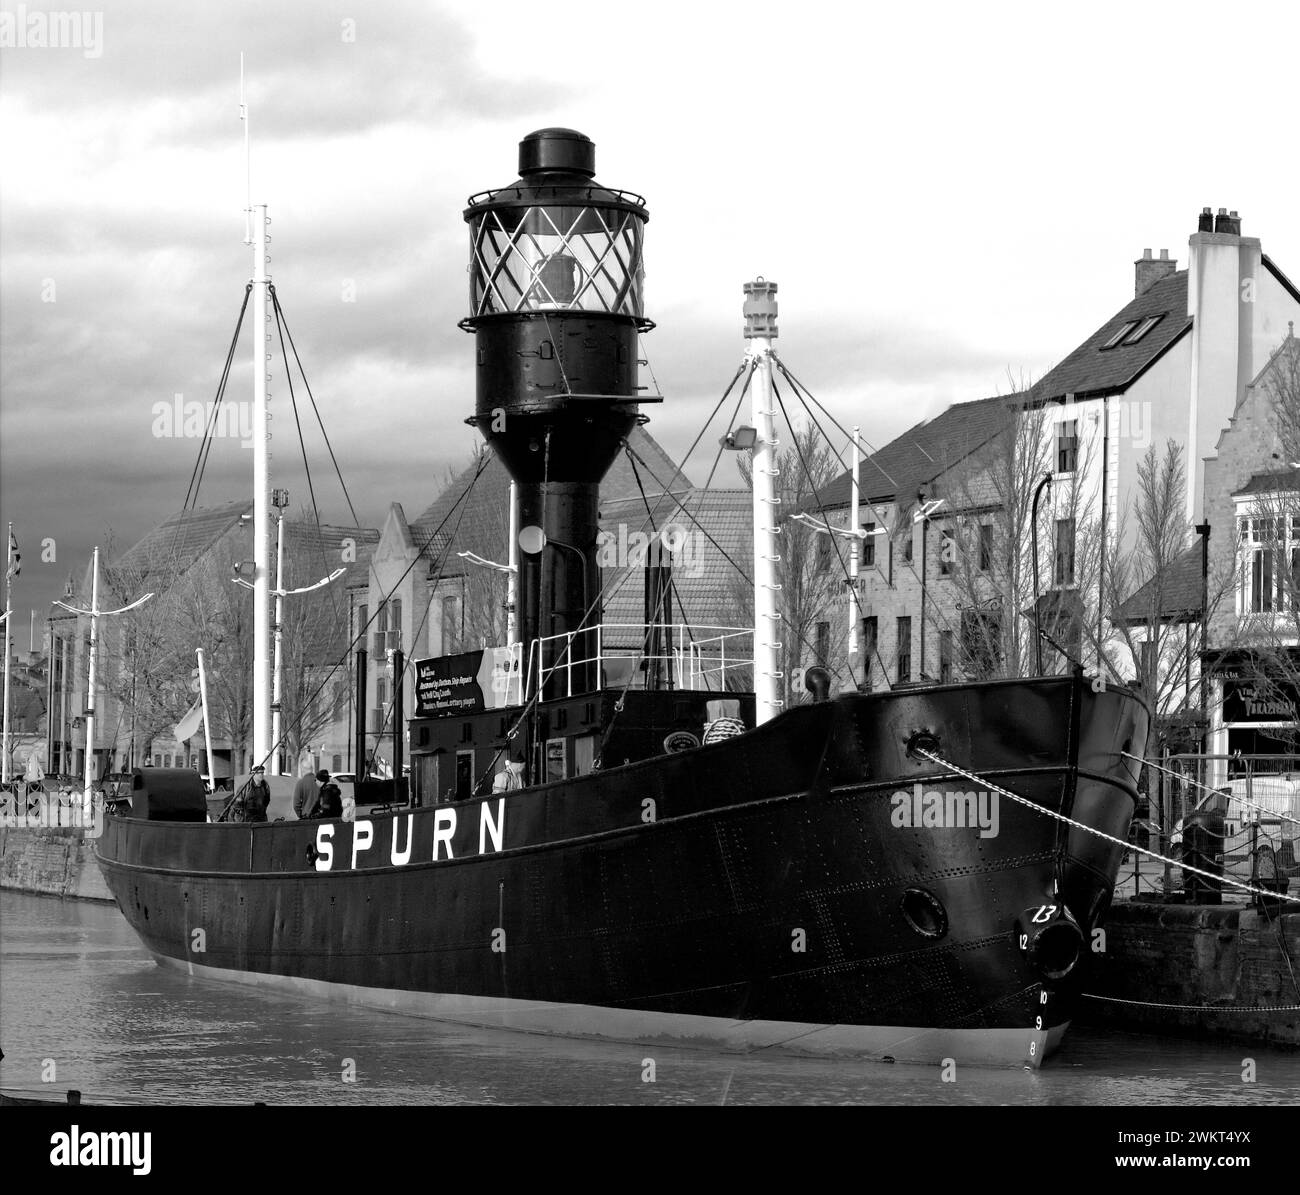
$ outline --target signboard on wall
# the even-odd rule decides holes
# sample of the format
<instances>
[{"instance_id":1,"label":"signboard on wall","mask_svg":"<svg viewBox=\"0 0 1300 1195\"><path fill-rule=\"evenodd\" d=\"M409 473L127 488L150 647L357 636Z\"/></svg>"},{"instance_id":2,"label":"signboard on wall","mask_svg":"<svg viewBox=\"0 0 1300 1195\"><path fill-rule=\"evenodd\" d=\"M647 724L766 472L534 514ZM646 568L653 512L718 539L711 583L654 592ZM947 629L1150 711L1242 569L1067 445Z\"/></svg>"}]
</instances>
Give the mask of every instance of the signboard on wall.
<instances>
[{"instance_id":1,"label":"signboard on wall","mask_svg":"<svg viewBox=\"0 0 1300 1195\"><path fill-rule=\"evenodd\" d=\"M1284 681L1268 681L1258 677L1224 678L1222 717L1224 724L1296 722L1300 716L1300 695L1295 685Z\"/></svg>"},{"instance_id":2,"label":"signboard on wall","mask_svg":"<svg viewBox=\"0 0 1300 1195\"><path fill-rule=\"evenodd\" d=\"M509 695L511 668L511 654L508 648L493 648L416 661L416 718L424 718L476 713L505 706Z\"/></svg>"}]
</instances>

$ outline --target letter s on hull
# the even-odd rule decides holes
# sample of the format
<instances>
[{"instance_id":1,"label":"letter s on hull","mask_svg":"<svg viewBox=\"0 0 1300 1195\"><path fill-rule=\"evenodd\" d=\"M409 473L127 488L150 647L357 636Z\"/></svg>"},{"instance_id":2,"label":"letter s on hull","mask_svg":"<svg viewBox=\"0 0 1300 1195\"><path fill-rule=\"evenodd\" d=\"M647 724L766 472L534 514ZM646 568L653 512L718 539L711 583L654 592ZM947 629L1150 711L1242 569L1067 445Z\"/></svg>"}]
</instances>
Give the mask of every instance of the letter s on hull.
<instances>
[{"instance_id":1,"label":"letter s on hull","mask_svg":"<svg viewBox=\"0 0 1300 1195\"><path fill-rule=\"evenodd\" d=\"M334 825L326 824L318 827L316 837L316 844L317 856L315 862L315 868L319 871L329 871L332 867L333 851L332 840L334 829Z\"/></svg>"}]
</instances>

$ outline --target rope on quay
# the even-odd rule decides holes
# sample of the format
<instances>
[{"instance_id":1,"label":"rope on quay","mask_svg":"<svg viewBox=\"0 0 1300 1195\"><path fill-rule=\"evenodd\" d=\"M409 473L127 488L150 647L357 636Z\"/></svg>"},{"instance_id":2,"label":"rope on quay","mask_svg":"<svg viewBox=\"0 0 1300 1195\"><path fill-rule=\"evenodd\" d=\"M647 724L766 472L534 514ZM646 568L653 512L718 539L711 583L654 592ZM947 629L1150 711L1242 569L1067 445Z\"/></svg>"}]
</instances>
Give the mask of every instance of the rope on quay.
<instances>
[{"instance_id":1,"label":"rope on quay","mask_svg":"<svg viewBox=\"0 0 1300 1195\"><path fill-rule=\"evenodd\" d=\"M1260 1006L1231 1006L1197 1005L1166 1003L1110 997L1092 993L1080 993L1084 998L1112 1003L1158 1009L1218 1013L1268 1013L1300 1011L1300 1005Z\"/></svg>"},{"instance_id":2,"label":"rope on quay","mask_svg":"<svg viewBox=\"0 0 1300 1195\"><path fill-rule=\"evenodd\" d=\"M1162 862L1222 884L1227 884L1263 898L1300 904L1300 897L1274 892L1170 858L1087 825L1056 811L1046 808L1027 798L998 785L984 777L966 770L917 745L911 748L918 755L923 756L953 774L986 786L1020 804L1112 843Z\"/></svg>"}]
</instances>

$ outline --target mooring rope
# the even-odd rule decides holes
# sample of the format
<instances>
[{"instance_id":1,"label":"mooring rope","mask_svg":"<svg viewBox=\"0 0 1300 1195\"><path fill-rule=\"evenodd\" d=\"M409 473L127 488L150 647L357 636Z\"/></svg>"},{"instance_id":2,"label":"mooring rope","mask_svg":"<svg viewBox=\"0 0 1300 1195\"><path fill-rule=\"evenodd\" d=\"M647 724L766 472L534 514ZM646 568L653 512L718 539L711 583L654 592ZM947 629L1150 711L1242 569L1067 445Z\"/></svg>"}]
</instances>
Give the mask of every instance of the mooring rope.
<instances>
[{"instance_id":1,"label":"mooring rope","mask_svg":"<svg viewBox=\"0 0 1300 1195\"><path fill-rule=\"evenodd\" d=\"M1105 996L1093 993L1079 993L1083 998L1119 1004L1169 1010L1204 1012L1216 1013L1291 1012L1300 1011L1300 1005L1256 1006L1226 1006L1179 1004L1136 1000Z\"/></svg>"},{"instance_id":2,"label":"mooring rope","mask_svg":"<svg viewBox=\"0 0 1300 1195\"><path fill-rule=\"evenodd\" d=\"M923 756L951 773L983 785L1020 804L1119 846L1222 884L1227 884L1261 897L1300 904L1300 897L1268 891L1221 874L1217 874L1165 856L1109 834L1056 811L1046 808L1027 798L998 785L986 778L966 770L919 746L910 748L915 754Z\"/></svg>"}]
</instances>

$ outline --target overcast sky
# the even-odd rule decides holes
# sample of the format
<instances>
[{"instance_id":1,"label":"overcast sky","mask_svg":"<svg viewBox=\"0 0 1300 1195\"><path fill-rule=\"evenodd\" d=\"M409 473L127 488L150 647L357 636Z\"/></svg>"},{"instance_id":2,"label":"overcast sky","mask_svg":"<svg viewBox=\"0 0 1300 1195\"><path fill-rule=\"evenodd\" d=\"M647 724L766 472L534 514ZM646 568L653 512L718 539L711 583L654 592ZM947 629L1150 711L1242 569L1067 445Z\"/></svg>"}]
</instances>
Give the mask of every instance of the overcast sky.
<instances>
[{"instance_id":1,"label":"overcast sky","mask_svg":"<svg viewBox=\"0 0 1300 1195\"><path fill-rule=\"evenodd\" d=\"M646 305L659 326L643 342L665 401L650 426L674 457L683 453L742 357L741 284L760 274L779 283L781 357L819 399L878 446L950 403L1008 390L1008 375L1038 377L1132 296L1134 257L1167 246L1183 265L1200 207L1232 207L1286 273L1300 278L1296 62L1300 25L1294 4L862 5L805 0L611 5L608 0L313 3L131 1L94 9L80 47L9 46L16 23L53 10L4 1L9 33L0 52L0 520L13 520L24 562L13 592L18 647L26 649L29 608L38 622L96 542L127 545L183 502L199 441L156 435L156 404L212 399L250 269L244 234L245 174L237 95L242 50L253 135L252 194L272 215L271 273L363 523L378 526L391 500L415 517L472 449L472 340L455 326L467 309L465 197L516 178L518 140L540 126L574 126L596 141L598 180L648 197ZM307 498L286 386L273 366L273 482ZM247 494L252 453L229 438L214 448L199 504L215 505ZM349 518L317 433L308 437L323 517ZM227 393L246 401L251 389L246 336ZM710 436L689 470L701 481L716 442Z\"/></svg>"}]
</instances>

